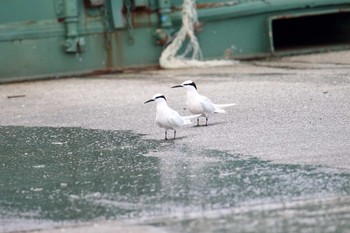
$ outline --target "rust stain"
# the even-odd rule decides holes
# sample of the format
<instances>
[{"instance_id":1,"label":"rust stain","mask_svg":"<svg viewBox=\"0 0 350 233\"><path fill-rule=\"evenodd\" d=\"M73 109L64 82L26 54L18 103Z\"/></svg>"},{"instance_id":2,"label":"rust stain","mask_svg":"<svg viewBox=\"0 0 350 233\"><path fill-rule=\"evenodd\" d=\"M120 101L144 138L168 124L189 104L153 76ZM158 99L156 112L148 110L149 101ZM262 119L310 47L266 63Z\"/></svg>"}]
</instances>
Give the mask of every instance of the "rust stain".
<instances>
[{"instance_id":1,"label":"rust stain","mask_svg":"<svg viewBox=\"0 0 350 233\"><path fill-rule=\"evenodd\" d=\"M278 19L287 19L296 18L303 17L305 16L300 16L289 14L291 15L281 15L275 18Z\"/></svg>"},{"instance_id":2,"label":"rust stain","mask_svg":"<svg viewBox=\"0 0 350 233\"><path fill-rule=\"evenodd\" d=\"M152 26L151 19L151 15L158 12L157 10L151 10L150 8L142 6L143 7L138 7L130 9L131 25L132 27L136 28L140 26L144 26L145 24L148 26ZM122 12L123 15L126 20L128 12L126 6L124 6L121 12ZM144 20L137 20L137 18L140 18ZM142 25L138 25L141 23L142 21Z\"/></svg>"},{"instance_id":3,"label":"rust stain","mask_svg":"<svg viewBox=\"0 0 350 233\"><path fill-rule=\"evenodd\" d=\"M113 33L114 37L115 47L113 51L113 52L117 54L115 54L116 60L116 64L123 64L124 51L123 48L124 48L123 45L121 35L122 37L122 33L116 31Z\"/></svg>"},{"instance_id":4,"label":"rust stain","mask_svg":"<svg viewBox=\"0 0 350 233\"><path fill-rule=\"evenodd\" d=\"M78 73L72 74L68 74L58 75L56 74L27 79L26 77L21 78L23 79L9 80L1 80L0 78L0 84L16 83L33 82L38 82L47 81L59 78L59 79L72 78L87 78L95 76L111 74L125 74L140 73L148 71L154 71L161 70L160 66L158 65L148 65L150 66L138 67L131 67L113 68L97 69L92 71L86 72L83 71ZM17 95L15 96L9 96L9 99L14 98L23 98L27 96L25 95Z\"/></svg>"},{"instance_id":5,"label":"rust stain","mask_svg":"<svg viewBox=\"0 0 350 233\"><path fill-rule=\"evenodd\" d=\"M113 67L113 49L111 37L112 36L110 32L105 31L104 34L104 39L106 55L105 67L108 68Z\"/></svg>"},{"instance_id":6,"label":"rust stain","mask_svg":"<svg viewBox=\"0 0 350 233\"><path fill-rule=\"evenodd\" d=\"M224 3L197 3L196 6L197 9L201 9L210 8L220 7L224 6Z\"/></svg>"},{"instance_id":7,"label":"rust stain","mask_svg":"<svg viewBox=\"0 0 350 233\"><path fill-rule=\"evenodd\" d=\"M348 8L342 8L338 9L338 12L341 13L349 13L350 11L350 9Z\"/></svg>"},{"instance_id":8,"label":"rust stain","mask_svg":"<svg viewBox=\"0 0 350 233\"><path fill-rule=\"evenodd\" d=\"M77 75L63 76L60 78L79 77L89 77L102 75L113 74L127 74L140 73L150 71L154 71L161 70L160 66L158 65L148 65L150 66L138 67L129 67L117 68L113 68L99 69Z\"/></svg>"}]
</instances>

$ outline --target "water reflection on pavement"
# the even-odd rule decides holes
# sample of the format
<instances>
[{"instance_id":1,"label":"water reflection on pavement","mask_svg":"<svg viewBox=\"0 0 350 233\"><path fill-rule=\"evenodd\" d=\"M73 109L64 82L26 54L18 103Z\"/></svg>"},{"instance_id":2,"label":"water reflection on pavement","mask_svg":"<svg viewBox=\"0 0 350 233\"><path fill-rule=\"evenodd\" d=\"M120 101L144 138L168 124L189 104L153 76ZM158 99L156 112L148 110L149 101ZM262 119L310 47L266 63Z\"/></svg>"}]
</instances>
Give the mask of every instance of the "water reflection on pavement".
<instances>
[{"instance_id":1,"label":"water reflection on pavement","mask_svg":"<svg viewBox=\"0 0 350 233\"><path fill-rule=\"evenodd\" d=\"M245 155L234 154L218 150L200 149L181 143L181 139L176 141L160 141L147 139L130 131L109 131L75 128L29 127L17 127L5 126L0 128L0 156L1 160L0 183L0 197L1 232L47 228L93 221L118 220L132 221L137 224L147 224L161 228L168 232L251 232L255 230L263 232L342 232L350 228L350 173L343 171L308 165L276 164Z\"/></svg>"}]
</instances>

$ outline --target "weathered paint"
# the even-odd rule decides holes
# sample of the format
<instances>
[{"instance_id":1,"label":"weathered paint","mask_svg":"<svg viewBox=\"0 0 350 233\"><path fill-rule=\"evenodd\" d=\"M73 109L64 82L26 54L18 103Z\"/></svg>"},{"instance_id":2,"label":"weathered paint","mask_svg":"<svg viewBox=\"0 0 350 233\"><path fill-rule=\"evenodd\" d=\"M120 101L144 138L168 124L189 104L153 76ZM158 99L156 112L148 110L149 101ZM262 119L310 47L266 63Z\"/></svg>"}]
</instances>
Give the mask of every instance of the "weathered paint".
<instances>
[{"instance_id":1,"label":"weathered paint","mask_svg":"<svg viewBox=\"0 0 350 233\"><path fill-rule=\"evenodd\" d=\"M68 0L27 0L25 4L20 0L2 0L0 4L0 54L0 82L49 77L58 77L67 75L126 69L157 65L160 54L166 38L176 32L181 24L181 6L182 0L174 0L166 2L155 0L148 0L148 5L143 1L128 1L137 5L129 11L124 3L118 0L99 2ZM237 59L308 52L349 48L350 43L327 45L327 49L321 46L309 47L288 51L275 51L273 44L272 21L285 17L299 17L309 15L319 15L339 12L348 13L350 8L350 0L308 0L300 2L285 0L255 1L249 0L234 1L213 0L197 0L198 15L201 23L201 29L197 33L203 53L205 59L229 57ZM162 35L156 33L157 29L161 29ZM38 11L28 11L29 7ZM45 13L40 9L46 9ZM347 26L350 22L344 22Z\"/></svg>"}]
</instances>

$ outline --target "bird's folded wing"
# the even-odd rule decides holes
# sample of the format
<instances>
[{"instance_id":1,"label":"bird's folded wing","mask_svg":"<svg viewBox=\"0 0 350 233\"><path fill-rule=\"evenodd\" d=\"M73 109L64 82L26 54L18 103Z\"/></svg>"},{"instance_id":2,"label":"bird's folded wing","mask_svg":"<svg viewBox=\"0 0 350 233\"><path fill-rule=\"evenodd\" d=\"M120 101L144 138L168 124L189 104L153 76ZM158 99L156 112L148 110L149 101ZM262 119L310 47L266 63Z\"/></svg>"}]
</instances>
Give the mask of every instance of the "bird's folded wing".
<instances>
[{"instance_id":1,"label":"bird's folded wing","mask_svg":"<svg viewBox=\"0 0 350 233\"><path fill-rule=\"evenodd\" d=\"M215 111L214 103L208 98L204 96L201 96L200 103L201 107L203 108L204 112L209 113L211 113Z\"/></svg>"},{"instance_id":2,"label":"bird's folded wing","mask_svg":"<svg viewBox=\"0 0 350 233\"><path fill-rule=\"evenodd\" d=\"M178 114L174 113L172 114L168 117L168 121L172 126L176 127L180 127L184 125L184 121L181 116L177 113Z\"/></svg>"},{"instance_id":3,"label":"bird's folded wing","mask_svg":"<svg viewBox=\"0 0 350 233\"><path fill-rule=\"evenodd\" d=\"M201 116L201 114L195 114L197 115L183 116L181 117L185 120L191 120L197 118Z\"/></svg>"},{"instance_id":4,"label":"bird's folded wing","mask_svg":"<svg viewBox=\"0 0 350 233\"><path fill-rule=\"evenodd\" d=\"M184 122L183 126L184 125L188 125L191 124L191 120L197 118L201 116L201 114L196 114L198 115L183 116L182 117L182 118Z\"/></svg>"}]
</instances>

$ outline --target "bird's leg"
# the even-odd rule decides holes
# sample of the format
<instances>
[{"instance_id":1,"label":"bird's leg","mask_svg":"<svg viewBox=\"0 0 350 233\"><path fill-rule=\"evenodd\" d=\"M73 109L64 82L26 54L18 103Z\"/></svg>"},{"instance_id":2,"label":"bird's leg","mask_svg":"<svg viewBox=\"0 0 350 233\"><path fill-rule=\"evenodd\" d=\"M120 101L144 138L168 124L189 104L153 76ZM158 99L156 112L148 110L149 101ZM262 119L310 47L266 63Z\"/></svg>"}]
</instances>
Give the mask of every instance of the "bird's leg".
<instances>
[{"instance_id":1,"label":"bird's leg","mask_svg":"<svg viewBox=\"0 0 350 233\"><path fill-rule=\"evenodd\" d=\"M199 116L197 119L197 126L199 126Z\"/></svg>"},{"instance_id":2,"label":"bird's leg","mask_svg":"<svg viewBox=\"0 0 350 233\"><path fill-rule=\"evenodd\" d=\"M174 130L174 140L176 137L176 130Z\"/></svg>"},{"instance_id":3,"label":"bird's leg","mask_svg":"<svg viewBox=\"0 0 350 233\"><path fill-rule=\"evenodd\" d=\"M165 140L169 139L167 137L167 131L165 131Z\"/></svg>"},{"instance_id":4,"label":"bird's leg","mask_svg":"<svg viewBox=\"0 0 350 233\"><path fill-rule=\"evenodd\" d=\"M206 117L206 122L205 126L209 125L208 124L208 117Z\"/></svg>"}]
</instances>

